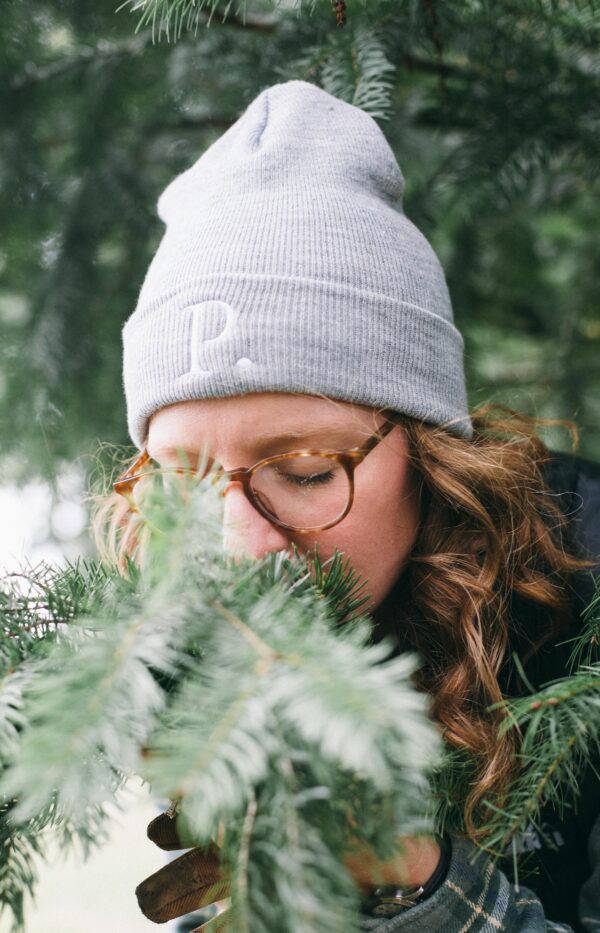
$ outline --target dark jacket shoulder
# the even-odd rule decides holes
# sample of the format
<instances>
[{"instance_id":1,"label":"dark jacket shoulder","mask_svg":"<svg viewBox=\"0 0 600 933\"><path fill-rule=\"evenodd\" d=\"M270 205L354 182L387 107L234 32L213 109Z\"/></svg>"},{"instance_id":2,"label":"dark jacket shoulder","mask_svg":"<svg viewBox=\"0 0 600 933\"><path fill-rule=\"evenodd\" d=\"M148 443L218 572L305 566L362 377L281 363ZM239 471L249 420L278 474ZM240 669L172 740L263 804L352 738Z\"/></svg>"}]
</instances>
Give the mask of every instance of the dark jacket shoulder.
<instances>
[{"instance_id":1,"label":"dark jacket shoulder","mask_svg":"<svg viewBox=\"0 0 600 933\"><path fill-rule=\"evenodd\" d=\"M546 482L561 498L561 504L570 521L578 548L581 554L600 561L600 463L569 453L551 451L551 458L543 467L543 472Z\"/></svg>"},{"instance_id":2,"label":"dark jacket shoulder","mask_svg":"<svg viewBox=\"0 0 600 933\"><path fill-rule=\"evenodd\" d=\"M567 674L572 645L566 641L577 636L583 625L585 611L592 600L600 571L600 464L573 454L551 451L551 457L542 465L542 474L567 520L567 527L561 535L562 545L571 553L595 561L595 566L571 574L567 586L571 607L570 620L559 630L554 630L554 616L549 608L513 592L511 598L510 648L500 678L503 691L509 695L529 692L511 659L515 652L524 664L528 678L535 688ZM553 631L541 648L535 649L536 644Z\"/></svg>"},{"instance_id":3,"label":"dark jacket shoulder","mask_svg":"<svg viewBox=\"0 0 600 933\"><path fill-rule=\"evenodd\" d=\"M586 841L590 829L600 814L599 762L595 761L580 773L578 798L565 801L564 809L544 806L539 823L530 825L518 841L519 850L526 857L520 873L522 883L534 890L542 902L547 917L568 923L574 931L583 930L578 915L578 901L582 886L590 876L591 868ZM578 555L596 561L595 567L573 574L570 586L573 612L569 630L550 640L524 665L527 676L535 688L571 673L569 662L573 646L568 640L581 632L584 612L592 600L600 572L600 464L572 454L554 452L543 468L545 482L560 499L561 509L567 517L572 548ZM531 641L531 632L539 633L548 622L547 610L530 602L514 600L512 616L513 626L512 648L521 657ZM509 693L529 693L529 689L519 681L518 673L508 657L505 673L510 684ZM511 868L509 860L503 867L510 878Z\"/></svg>"}]
</instances>

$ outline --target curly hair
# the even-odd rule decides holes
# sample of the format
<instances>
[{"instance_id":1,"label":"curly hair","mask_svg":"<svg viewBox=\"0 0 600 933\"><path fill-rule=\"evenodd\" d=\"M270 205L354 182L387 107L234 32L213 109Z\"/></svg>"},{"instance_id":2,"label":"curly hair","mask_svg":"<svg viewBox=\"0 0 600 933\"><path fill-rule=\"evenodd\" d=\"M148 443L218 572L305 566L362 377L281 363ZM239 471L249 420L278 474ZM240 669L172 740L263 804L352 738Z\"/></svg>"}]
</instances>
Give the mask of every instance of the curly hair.
<instances>
[{"instance_id":1,"label":"curly hair","mask_svg":"<svg viewBox=\"0 0 600 933\"><path fill-rule=\"evenodd\" d=\"M476 842L485 823L485 800L501 801L517 770L518 735L512 730L501 736L499 729L504 713L489 708L504 698L499 678L510 648L512 600L516 595L545 610L547 623L527 652L530 656L569 624L574 612L570 595L572 574L596 566L594 561L578 553L569 531L569 521L544 478L543 467L553 456L537 432L541 426L562 425L570 431L574 450L578 444L577 428L570 420L533 418L502 405L487 404L472 411L473 438L456 437L445 429L397 413L395 418L407 434L410 461L421 484L420 520L414 545L401 574L402 598L395 603L394 632L399 641L418 650L424 662L418 674L419 686L432 697L432 716L440 723L447 743L470 754L476 773L464 806L465 832ZM145 529L121 495L97 497L91 526L101 556L115 562L125 574L128 560L138 560L143 553Z\"/></svg>"},{"instance_id":2,"label":"curly hair","mask_svg":"<svg viewBox=\"0 0 600 933\"><path fill-rule=\"evenodd\" d=\"M514 729L499 737L499 727L505 713L489 708L504 698L499 676L509 657L515 597L544 610L545 625L536 633L522 663L568 627L573 618L572 575L597 563L579 553L565 513L544 478L544 465L554 456L536 432L541 425L564 425L571 433L574 449L578 444L577 426L566 420L532 418L505 406L488 404L472 412L473 438L467 441L413 419L403 419L413 465L422 481L421 520L417 537L402 574L403 599L397 601L396 630L425 660L418 682L432 697L432 715L442 726L447 743L468 752L475 764L474 780L465 803L464 824L468 835L476 842L489 814L484 799L500 803L518 768L517 749L519 737Z\"/></svg>"}]
</instances>

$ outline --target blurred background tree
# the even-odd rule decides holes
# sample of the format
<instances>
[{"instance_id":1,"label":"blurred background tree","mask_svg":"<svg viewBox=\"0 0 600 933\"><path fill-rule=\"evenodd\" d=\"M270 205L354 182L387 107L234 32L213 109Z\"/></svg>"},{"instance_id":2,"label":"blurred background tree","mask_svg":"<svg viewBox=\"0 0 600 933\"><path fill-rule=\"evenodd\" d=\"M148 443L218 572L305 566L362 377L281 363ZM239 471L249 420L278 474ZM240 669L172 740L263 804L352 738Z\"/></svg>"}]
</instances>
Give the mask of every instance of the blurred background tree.
<instances>
[{"instance_id":1,"label":"blurred background tree","mask_svg":"<svg viewBox=\"0 0 600 933\"><path fill-rule=\"evenodd\" d=\"M470 406L492 399L540 416L573 418L581 431L580 454L600 460L600 210L600 2L594 0L377 0L247 1L139 0L116 6L116 0L4 0L0 25L0 468L5 482L47 478L94 450L99 440L128 445L121 377L120 327L134 308L143 277L164 230L155 210L157 197L174 175L190 166L265 86L292 78L309 80L369 111L379 122L395 152L406 179L405 212L432 242L446 270L457 322L465 338ZM545 438L554 448L569 448L568 436L550 430Z\"/></svg>"}]
</instances>

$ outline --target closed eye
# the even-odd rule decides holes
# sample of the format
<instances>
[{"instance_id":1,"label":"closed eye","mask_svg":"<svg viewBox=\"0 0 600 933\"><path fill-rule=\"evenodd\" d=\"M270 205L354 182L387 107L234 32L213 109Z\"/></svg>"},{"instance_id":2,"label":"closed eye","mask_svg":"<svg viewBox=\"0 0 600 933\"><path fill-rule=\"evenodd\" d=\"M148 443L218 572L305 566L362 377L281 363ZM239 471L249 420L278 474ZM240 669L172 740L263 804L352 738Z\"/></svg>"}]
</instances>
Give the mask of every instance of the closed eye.
<instances>
[{"instance_id":1,"label":"closed eye","mask_svg":"<svg viewBox=\"0 0 600 933\"><path fill-rule=\"evenodd\" d=\"M278 471L279 475L287 482L300 487L305 487L313 485L324 485L333 479L333 470L322 473L305 475L298 475L286 473L282 471Z\"/></svg>"}]
</instances>

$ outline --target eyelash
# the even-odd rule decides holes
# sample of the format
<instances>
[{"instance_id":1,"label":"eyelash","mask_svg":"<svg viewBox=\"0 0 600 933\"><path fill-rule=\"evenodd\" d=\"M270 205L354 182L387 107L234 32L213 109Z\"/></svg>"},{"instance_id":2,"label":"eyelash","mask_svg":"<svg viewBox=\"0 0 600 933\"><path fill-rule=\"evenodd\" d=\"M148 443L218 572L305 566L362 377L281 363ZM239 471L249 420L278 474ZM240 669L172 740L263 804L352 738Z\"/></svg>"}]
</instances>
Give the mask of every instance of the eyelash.
<instances>
[{"instance_id":1,"label":"eyelash","mask_svg":"<svg viewBox=\"0 0 600 933\"><path fill-rule=\"evenodd\" d=\"M324 473L308 475L309 476L296 476L278 471L279 473L285 480L293 485L300 487L312 484L319 485L327 483L331 479L333 478L333 471L328 471ZM296 482L298 480L301 482Z\"/></svg>"}]
</instances>

